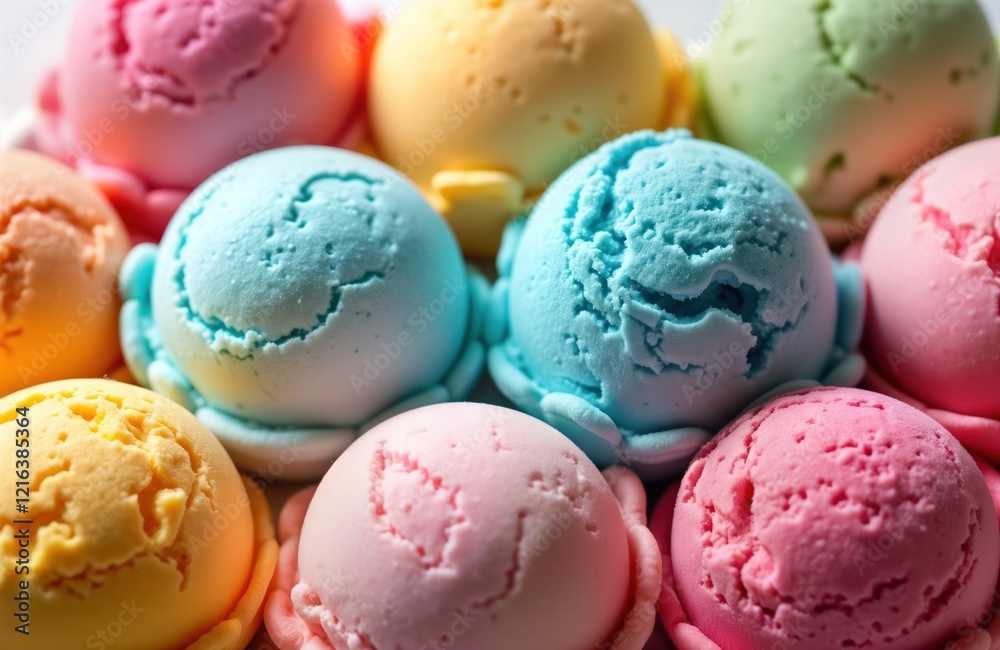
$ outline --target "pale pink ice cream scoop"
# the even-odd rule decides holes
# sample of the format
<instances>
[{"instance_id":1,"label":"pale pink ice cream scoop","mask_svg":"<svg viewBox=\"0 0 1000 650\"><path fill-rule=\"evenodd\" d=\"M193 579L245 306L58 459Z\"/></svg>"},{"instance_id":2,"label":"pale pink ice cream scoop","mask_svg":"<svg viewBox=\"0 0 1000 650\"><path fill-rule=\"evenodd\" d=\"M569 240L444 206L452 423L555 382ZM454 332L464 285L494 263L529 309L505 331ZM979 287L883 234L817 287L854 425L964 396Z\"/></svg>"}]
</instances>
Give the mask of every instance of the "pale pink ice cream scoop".
<instances>
[{"instance_id":1,"label":"pale pink ice cream scoop","mask_svg":"<svg viewBox=\"0 0 1000 650\"><path fill-rule=\"evenodd\" d=\"M1000 137L967 144L930 162L900 187L878 217L864 244L861 262L868 279L870 308L866 337L872 363L890 381L928 405L970 415L1000 419L1000 211Z\"/></svg>"},{"instance_id":2,"label":"pale pink ice cream scoop","mask_svg":"<svg viewBox=\"0 0 1000 650\"><path fill-rule=\"evenodd\" d=\"M861 262L869 287L869 314L864 337L871 370L867 383L873 389L889 392L928 411L967 445L1000 459L1000 349L1000 137L967 144L929 162L899 188L881 212L864 243Z\"/></svg>"},{"instance_id":3,"label":"pale pink ice cream scoop","mask_svg":"<svg viewBox=\"0 0 1000 650\"><path fill-rule=\"evenodd\" d=\"M269 634L280 648L375 650L442 647L473 650L580 650L584 648L641 649L652 631L660 577L660 554L645 524L645 495L636 476L624 468L612 468L602 475L583 453L549 425L512 410L478 404L446 404L408 411L369 430L336 461L313 495L307 491L292 499L282 514L280 567L264 615Z\"/></svg>"},{"instance_id":4,"label":"pale pink ice cream scoop","mask_svg":"<svg viewBox=\"0 0 1000 650\"><path fill-rule=\"evenodd\" d=\"M332 144L346 138L361 113L363 55L351 28L333 0L83 0L73 20L64 60L43 87L39 100L43 116L36 136L42 149L77 165L84 174L92 177L127 214L134 211L148 233L157 238L182 198L211 174L242 157L264 149L295 144Z\"/></svg>"},{"instance_id":5,"label":"pale pink ice cream scoop","mask_svg":"<svg viewBox=\"0 0 1000 650\"><path fill-rule=\"evenodd\" d=\"M675 644L682 650L834 649L868 647L892 650L937 648L960 633L991 602L1000 566L1000 529L992 496L977 463L942 426L918 410L889 397L857 389L823 388L779 397L741 417L701 450L677 489L667 493L654 516L653 527L671 567L665 570L661 612ZM672 523L664 523L672 508Z\"/></svg>"}]
</instances>

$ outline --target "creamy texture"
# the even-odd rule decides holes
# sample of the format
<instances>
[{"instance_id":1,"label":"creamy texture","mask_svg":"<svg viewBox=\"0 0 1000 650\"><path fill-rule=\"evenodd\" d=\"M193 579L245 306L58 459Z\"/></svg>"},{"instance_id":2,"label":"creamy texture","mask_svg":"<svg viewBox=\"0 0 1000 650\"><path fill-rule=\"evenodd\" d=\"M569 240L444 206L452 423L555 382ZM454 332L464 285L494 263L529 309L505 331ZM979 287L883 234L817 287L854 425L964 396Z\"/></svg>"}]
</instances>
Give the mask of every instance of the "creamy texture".
<instances>
[{"instance_id":1,"label":"creamy texture","mask_svg":"<svg viewBox=\"0 0 1000 650\"><path fill-rule=\"evenodd\" d=\"M720 141L758 156L785 178L816 212L846 214L868 193L912 173L924 160L964 141L988 134L996 115L998 91L998 60L988 22L977 0L930 0L907 4L861 0L731 0L728 6L732 18L715 41L704 62L702 84L710 125Z\"/></svg>"},{"instance_id":2,"label":"creamy texture","mask_svg":"<svg viewBox=\"0 0 1000 650\"><path fill-rule=\"evenodd\" d=\"M121 357L117 342L119 303L116 276L130 245L119 216L98 192L57 161L26 151L13 150L0 153L0 378L0 395L32 385L62 378L100 376L115 369Z\"/></svg>"},{"instance_id":3,"label":"creamy texture","mask_svg":"<svg viewBox=\"0 0 1000 650\"><path fill-rule=\"evenodd\" d=\"M636 566L645 565L645 547L631 547L633 521L626 522L608 483L583 453L552 428L519 412L478 404L448 404L408 411L368 431L337 460L312 498L297 543L297 561L279 571L266 616L269 631L280 647L381 649L431 647L437 642L458 649L577 650L590 647L641 648L653 625L651 616L638 625L645 630L624 645L618 640L635 598L636 582L660 574L655 565L632 577Z\"/></svg>"},{"instance_id":4,"label":"creamy texture","mask_svg":"<svg viewBox=\"0 0 1000 650\"><path fill-rule=\"evenodd\" d=\"M238 3L205 3L183 2L172 5L162 0L120 0L112 7L101 35L111 40L110 46L102 50L98 56L110 56L128 85L136 91L137 106L155 100L193 109L212 101L224 100L232 96L240 83L259 74L284 45L299 0L254 0ZM237 43L243 52L234 57L233 49Z\"/></svg>"},{"instance_id":5,"label":"creamy texture","mask_svg":"<svg viewBox=\"0 0 1000 650\"><path fill-rule=\"evenodd\" d=\"M781 397L739 419L702 450L685 475L677 499L670 550L677 593L692 624L719 647L731 650L786 648L820 650L849 647L878 647L890 650L938 647L983 610L993 594L1000 560L1000 532L991 495L971 456L943 427L917 410L891 398L856 389L820 389Z\"/></svg>"},{"instance_id":6,"label":"creamy texture","mask_svg":"<svg viewBox=\"0 0 1000 650\"><path fill-rule=\"evenodd\" d=\"M0 632L0 646L39 649L82 647L109 623L130 620L115 638L115 646L169 649L188 646L229 616L249 586L254 558L254 525L244 484L217 440L184 409L149 391L111 381L77 380L52 383L15 393L0 401L0 438L3 449L0 472L5 491L14 496L16 407L29 408L31 456L31 635L24 637L5 624ZM0 506L0 594L10 603L22 578L13 572L18 551L13 497Z\"/></svg>"},{"instance_id":7,"label":"creamy texture","mask_svg":"<svg viewBox=\"0 0 1000 650\"><path fill-rule=\"evenodd\" d=\"M1000 210L1000 137L965 145L928 163L900 187L883 209L864 243L860 260L868 278L870 314L866 328L866 349L873 366L890 382L927 405L965 415L1000 419Z\"/></svg>"},{"instance_id":8,"label":"creamy texture","mask_svg":"<svg viewBox=\"0 0 1000 650\"><path fill-rule=\"evenodd\" d=\"M332 142L352 116L360 93L360 56L346 56L344 50L355 51L353 36L336 3L329 0L255 0L245 1L89 0L82 3L71 28L66 57L59 71L58 86L44 109L56 119L64 155L121 168L153 186L189 190L232 161L264 148L307 142L321 144Z\"/></svg>"},{"instance_id":9,"label":"creamy texture","mask_svg":"<svg viewBox=\"0 0 1000 650\"><path fill-rule=\"evenodd\" d=\"M644 132L619 139L596 152L567 172L548 192L528 220L513 258L509 294L509 338L495 351L544 392L569 393L597 406L623 431L639 434L687 426L716 430L753 399L786 380L820 378L833 347L838 296L829 253L807 209L782 181L756 161L725 147L692 139L685 132ZM499 387L524 408L538 409L516 390L517 378L491 356L491 368Z\"/></svg>"},{"instance_id":10,"label":"creamy texture","mask_svg":"<svg viewBox=\"0 0 1000 650\"><path fill-rule=\"evenodd\" d=\"M380 162L347 151L318 147L295 147L259 154L225 169L198 189L175 216L159 250L152 285L152 316L141 335L148 344L163 345L155 354L178 370L210 407L250 420L277 425L357 425L390 405L441 380L455 362L464 344L471 310L467 273L457 245L447 226L410 184ZM125 332L127 347L136 332Z\"/></svg>"},{"instance_id":11,"label":"creamy texture","mask_svg":"<svg viewBox=\"0 0 1000 650\"><path fill-rule=\"evenodd\" d=\"M569 166L601 143L629 131L659 126L665 115L666 87L653 34L632 0L561 2L550 0L420 0L408 3L378 43L373 60L370 90L370 114L375 141L384 159L413 178L452 222L465 251L481 255L495 254L503 224ZM515 184L497 196L497 184L482 185L476 177L434 177L451 172L499 172L510 176Z\"/></svg>"}]
</instances>

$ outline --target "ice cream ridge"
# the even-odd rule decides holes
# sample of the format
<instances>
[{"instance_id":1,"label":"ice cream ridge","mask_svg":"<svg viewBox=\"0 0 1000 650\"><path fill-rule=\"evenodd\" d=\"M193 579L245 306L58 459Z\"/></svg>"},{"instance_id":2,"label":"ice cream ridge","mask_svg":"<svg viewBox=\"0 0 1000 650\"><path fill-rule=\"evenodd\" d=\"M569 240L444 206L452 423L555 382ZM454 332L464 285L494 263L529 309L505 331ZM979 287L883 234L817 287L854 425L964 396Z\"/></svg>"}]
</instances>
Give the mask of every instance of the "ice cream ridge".
<instances>
[{"instance_id":1,"label":"ice cream ridge","mask_svg":"<svg viewBox=\"0 0 1000 650\"><path fill-rule=\"evenodd\" d=\"M486 329L490 372L501 392L522 409L562 430L600 466L622 461L649 478L681 473L692 455L730 419L766 394L819 384L856 385L864 371L864 361L856 351L863 321L864 289L856 264L836 265L812 217L792 189L755 159L722 145L694 139L684 131L644 132L621 137L576 164L547 191L527 221L509 225L498 261L499 280L494 287Z\"/></svg>"},{"instance_id":2,"label":"ice cream ridge","mask_svg":"<svg viewBox=\"0 0 1000 650\"><path fill-rule=\"evenodd\" d=\"M503 227L513 215L524 214L559 173L602 143L638 129L691 125L696 94L688 65L669 33L654 34L632 0L561 3L548 0L519 0L488 2L477 0L416 0L406 3L375 46L369 90L369 116L376 149L384 160L411 177L451 224L466 255L491 259L497 253Z\"/></svg>"},{"instance_id":3,"label":"ice cream ridge","mask_svg":"<svg viewBox=\"0 0 1000 650\"><path fill-rule=\"evenodd\" d=\"M335 462L319 485L294 497L284 508L279 525L282 543L279 567L266 605L265 622L270 636L281 650L349 648L365 649L446 647L461 650L579 650L583 648L641 650L653 627L661 567L660 553L646 524L645 494L637 476L620 466L601 474L582 452L551 427L523 413L495 406L464 403L434 405L403 413L368 431Z\"/></svg>"},{"instance_id":4,"label":"ice cream ridge","mask_svg":"<svg viewBox=\"0 0 1000 650\"><path fill-rule=\"evenodd\" d=\"M1000 75L993 36L980 4L975 0L929 0L910 5L864 0L811 1L807 0L730 0L726 6L728 21L706 55L700 69L701 105L715 139L750 153L771 166L799 192L818 217L833 217L826 230L831 240L842 241L848 232L843 222L867 195L904 179L927 160L963 142L990 135L996 117Z\"/></svg>"},{"instance_id":5,"label":"ice cream ridge","mask_svg":"<svg viewBox=\"0 0 1000 650\"><path fill-rule=\"evenodd\" d=\"M282 479L319 478L356 435L393 412L463 397L479 378L485 355L480 335L488 288L482 276L466 267L449 227L403 176L376 160L339 149L303 146L265 151L235 163L208 180L185 202L172 221L158 250L149 244L133 250L122 273L122 349L137 380L189 407L224 443L239 468L258 473L280 456Z\"/></svg>"},{"instance_id":6,"label":"ice cream ridge","mask_svg":"<svg viewBox=\"0 0 1000 650\"><path fill-rule=\"evenodd\" d=\"M869 647L892 650L996 648L997 630L978 629L993 600L1000 564L1000 536L995 505L1000 496L1000 475L992 466L973 458L943 426L911 406L880 394L849 388L818 388L779 397L739 418L702 449L679 484L667 492L657 506L651 526L665 556L660 614L678 650L820 650Z\"/></svg>"},{"instance_id":7,"label":"ice cream ridge","mask_svg":"<svg viewBox=\"0 0 1000 650\"><path fill-rule=\"evenodd\" d=\"M158 241L170 218L187 195L212 174L241 157L269 148L295 144L354 146L363 131L363 85L367 54L334 0L264 0L173 2L166 0L82 0L74 17L63 62L47 77L37 99L41 116L35 135L41 150L72 163L113 200L137 238Z\"/></svg>"},{"instance_id":8,"label":"ice cream ridge","mask_svg":"<svg viewBox=\"0 0 1000 650\"><path fill-rule=\"evenodd\" d=\"M4 395L29 386L58 379L101 376L124 371L118 344L118 310L117 275L131 243L115 210L99 192L57 161L29 151L9 150L0 153L0 341L0 394Z\"/></svg>"},{"instance_id":9,"label":"ice cream ridge","mask_svg":"<svg viewBox=\"0 0 1000 650\"><path fill-rule=\"evenodd\" d=\"M0 647L36 649L99 647L157 650L194 649L243 650L260 624L262 606L279 551L268 505L254 484L240 476L218 441L184 408L148 390L109 380L65 380L19 391L0 399L0 482L11 497L0 504L0 595L25 615L26 635L16 630L13 619L0 628ZM23 488L28 511L15 510L15 486Z\"/></svg>"},{"instance_id":10,"label":"ice cream ridge","mask_svg":"<svg viewBox=\"0 0 1000 650\"><path fill-rule=\"evenodd\" d=\"M868 276L870 313L866 324L864 348L871 363L865 382L871 388L894 396L922 409L949 429L962 443L995 461L1000 461L1000 137L960 146L924 166L896 191L879 215L863 245L860 261Z\"/></svg>"}]
</instances>

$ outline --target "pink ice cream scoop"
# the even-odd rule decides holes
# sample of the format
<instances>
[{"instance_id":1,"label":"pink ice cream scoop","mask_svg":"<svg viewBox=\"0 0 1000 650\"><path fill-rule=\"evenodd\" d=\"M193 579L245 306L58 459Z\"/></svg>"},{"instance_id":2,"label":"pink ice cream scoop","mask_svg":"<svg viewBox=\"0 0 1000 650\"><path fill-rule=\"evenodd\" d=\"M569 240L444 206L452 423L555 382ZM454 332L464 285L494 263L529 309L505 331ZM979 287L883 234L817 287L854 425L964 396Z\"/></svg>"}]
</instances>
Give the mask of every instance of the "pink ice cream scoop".
<instances>
[{"instance_id":1,"label":"pink ice cream scoop","mask_svg":"<svg viewBox=\"0 0 1000 650\"><path fill-rule=\"evenodd\" d=\"M660 553L645 523L645 494L636 476L623 468L608 469L603 476L579 449L551 427L517 411L478 404L445 404L408 411L369 430L337 460L318 487L295 496L284 509L279 527L283 543L278 572L264 613L268 632L280 648L375 650L449 648L456 650L580 650L584 648L641 649L653 628L660 581Z\"/></svg>"},{"instance_id":2,"label":"pink ice cream scoop","mask_svg":"<svg viewBox=\"0 0 1000 650\"><path fill-rule=\"evenodd\" d=\"M953 436L929 416L895 399L858 389L822 388L777 398L739 418L701 450L680 484L663 496L651 525L665 555L661 614L675 644L682 650L819 650L869 647L884 650L927 650L953 640L958 648L978 634L976 621L991 602L1000 567L1000 535L994 498L976 462ZM984 464L992 485L997 486L996 472Z\"/></svg>"},{"instance_id":3,"label":"pink ice cream scoop","mask_svg":"<svg viewBox=\"0 0 1000 650\"><path fill-rule=\"evenodd\" d=\"M350 145L360 134L364 50L334 0L84 0L75 15L63 64L44 82L38 102L42 115L35 139L44 151L76 165L81 172L99 184L138 230L156 239L186 194L215 172L239 158L267 148L306 143Z\"/></svg>"},{"instance_id":4,"label":"pink ice cream scoop","mask_svg":"<svg viewBox=\"0 0 1000 650\"><path fill-rule=\"evenodd\" d=\"M870 388L890 394L930 413L970 448L1000 461L1000 137L965 145L927 163L898 189L879 215L864 244L861 261L869 286L869 316L864 337L870 370L866 383Z\"/></svg>"}]
</instances>

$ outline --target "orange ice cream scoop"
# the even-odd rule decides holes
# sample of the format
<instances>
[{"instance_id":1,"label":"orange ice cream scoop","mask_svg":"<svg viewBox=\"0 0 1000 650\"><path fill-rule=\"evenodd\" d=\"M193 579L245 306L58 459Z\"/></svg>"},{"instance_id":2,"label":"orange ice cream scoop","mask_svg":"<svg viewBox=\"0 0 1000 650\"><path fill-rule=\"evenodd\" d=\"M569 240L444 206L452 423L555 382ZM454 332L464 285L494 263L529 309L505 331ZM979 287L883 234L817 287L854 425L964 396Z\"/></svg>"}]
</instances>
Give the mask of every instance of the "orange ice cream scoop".
<instances>
[{"instance_id":1,"label":"orange ice cream scoop","mask_svg":"<svg viewBox=\"0 0 1000 650\"><path fill-rule=\"evenodd\" d=\"M118 342L118 318L117 273L131 244L118 215L98 191L66 167L52 159L25 151L13 150L0 153L0 395L33 385L62 378L101 376L119 366L121 355Z\"/></svg>"},{"instance_id":2,"label":"orange ice cream scoop","mask_svg":"<svg viewBox=\"0 0 1000 650\"><path fill-rule=\"evenodd\" d=\"M0 488L7 497L0 502L0 600L28 614L29 636L18 633L13 624L0 626L0 648L53 648L233 649L245 647L260 621L259 610L276 561L277 548L268 508L259 491L240 476L218 441L185 409L148 390L108 380L74 380L51 383L17 392L0 401ZM20 486L27 497L27 512L19 511L14 491Z\"/></svg>"}]
</instances>

